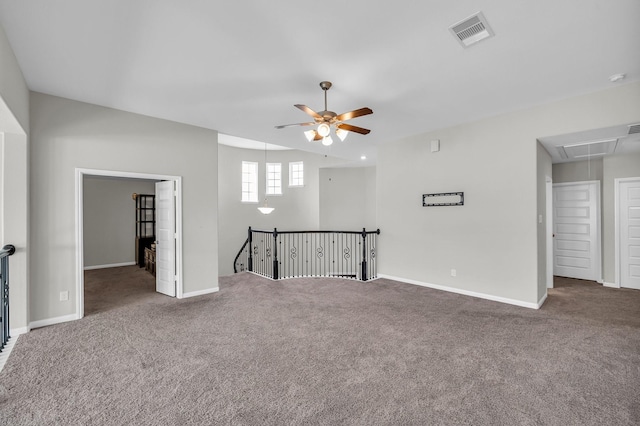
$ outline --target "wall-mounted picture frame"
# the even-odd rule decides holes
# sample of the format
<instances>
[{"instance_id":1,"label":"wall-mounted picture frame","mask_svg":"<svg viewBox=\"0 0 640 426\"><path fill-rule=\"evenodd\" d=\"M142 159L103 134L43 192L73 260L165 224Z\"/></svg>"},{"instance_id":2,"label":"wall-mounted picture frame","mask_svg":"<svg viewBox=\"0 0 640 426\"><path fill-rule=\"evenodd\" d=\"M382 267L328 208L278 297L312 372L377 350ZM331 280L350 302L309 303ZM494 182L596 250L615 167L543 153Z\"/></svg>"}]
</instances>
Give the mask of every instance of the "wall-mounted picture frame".
<instances>
[{"instance_id":1,"label":"wall-mounted picture frame","mask_svg":"<svg viewBox=\"0 0 640 426\"><path fill-rule=\"evenodd\" d=\"M423 207L448 206L464 206L464 192L445 192L443 193L439 193L423 194L422 199Z\"/></svg>"}]
</instances>

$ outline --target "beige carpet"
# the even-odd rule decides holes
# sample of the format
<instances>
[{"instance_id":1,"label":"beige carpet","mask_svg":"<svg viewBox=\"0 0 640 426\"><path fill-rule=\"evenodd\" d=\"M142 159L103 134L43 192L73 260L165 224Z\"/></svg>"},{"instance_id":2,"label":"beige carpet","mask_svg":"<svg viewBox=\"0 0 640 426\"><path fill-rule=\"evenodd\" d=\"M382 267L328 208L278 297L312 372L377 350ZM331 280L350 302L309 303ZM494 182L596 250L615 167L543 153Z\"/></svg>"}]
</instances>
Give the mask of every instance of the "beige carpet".
<instances>
[{"instance_id":1,"label":"beige carpet","mask_svg":"<svg viewBox=\"0 0 640 426\"><path fill-rule=\"evenodd\" d=\"M220 279L220 293L183 300L172 299L153 292L153 277L133 266L107 271L117 282L106 281L104 270L87 273L87 316L82 320L39 329L20 337L0 377L0 425L91 425L324 424L383 425L387 424L552 425L636 425L640 423L640 291L604 288L588 282L560 280L542 310L531 310L384 280L365 283L336 279L299 279L274 282L246 273Z\"/></svg>"}]
</instances>

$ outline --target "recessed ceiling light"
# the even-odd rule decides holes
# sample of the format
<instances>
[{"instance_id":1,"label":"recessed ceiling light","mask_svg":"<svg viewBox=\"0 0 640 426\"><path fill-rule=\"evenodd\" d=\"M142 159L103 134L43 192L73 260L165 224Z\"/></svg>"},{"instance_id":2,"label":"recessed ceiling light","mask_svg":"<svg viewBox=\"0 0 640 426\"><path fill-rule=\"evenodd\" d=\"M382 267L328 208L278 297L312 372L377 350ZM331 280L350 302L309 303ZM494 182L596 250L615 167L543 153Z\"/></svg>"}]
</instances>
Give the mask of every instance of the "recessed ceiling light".
<instances>
[{"instance_id":1,"label":"recessed ceiling light","mask_svg":"<svg viewBox=\"0 0 640 426\"><path fill-rule=\"evenodd\" d=\"M363 154L360 158L362 159L360 160L365 160L368 158L364 155Z\"/></svg>"},{"instance_id":2,"label":"recessed ceiling light","mask_svg":"<svg viewBox=\"0 0 640 426\"><path fill-rule=\"evenodd\" d=\"M620 74L615 74L609 77L610 82L617 82L623 80L626 76L627 75L622 73Z\"/></svg>"}]
</instances>

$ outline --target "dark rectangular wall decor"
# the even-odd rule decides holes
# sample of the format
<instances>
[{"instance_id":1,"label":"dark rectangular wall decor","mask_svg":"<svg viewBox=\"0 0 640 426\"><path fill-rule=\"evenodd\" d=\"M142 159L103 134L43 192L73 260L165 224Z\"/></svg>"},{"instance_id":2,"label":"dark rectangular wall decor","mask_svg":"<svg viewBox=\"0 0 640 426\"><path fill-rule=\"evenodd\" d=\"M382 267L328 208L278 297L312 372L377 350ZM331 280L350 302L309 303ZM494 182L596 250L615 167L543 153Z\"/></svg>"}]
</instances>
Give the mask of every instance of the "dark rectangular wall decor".
<instances>
[{"instance_id":1,"label":"dark rectangular wall decor","mask_svg":"<svg viewBox=\"0 0 640 426\"><path fill-rule=\"evenodd\" d=\"M448 192L446 193L441 193L423 194L423 207L442 206L460 206L464 205L464 192Z\"/></svg>"}]
</instances>

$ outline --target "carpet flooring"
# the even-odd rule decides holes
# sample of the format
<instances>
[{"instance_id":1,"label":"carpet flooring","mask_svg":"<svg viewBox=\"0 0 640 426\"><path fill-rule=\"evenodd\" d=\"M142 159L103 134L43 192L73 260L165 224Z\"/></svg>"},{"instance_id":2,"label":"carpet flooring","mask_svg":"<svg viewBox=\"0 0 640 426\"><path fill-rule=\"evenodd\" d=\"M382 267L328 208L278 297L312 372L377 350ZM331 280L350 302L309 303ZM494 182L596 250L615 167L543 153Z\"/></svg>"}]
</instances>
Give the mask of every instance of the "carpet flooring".
<instances>
[{"instance_id":1,"label":"carpet flooring","mask_svg":"<svg viewBox=\"0 0 640 426\"><path fill-rule=\"evenodd\" d=\"M532 310L381 279L368 283L339 279L289 279L275 282L246 273L221 278L219 293L179 300L153 293L153 278L143 270L127 267L101 271L87 271L86 317L81 320L38 329L20 337L0 377L0 424L10 425L446 425L640 425L640 291L608 288L584 281L559 279L541 310Z\"/></svg>"}]
</instances>

